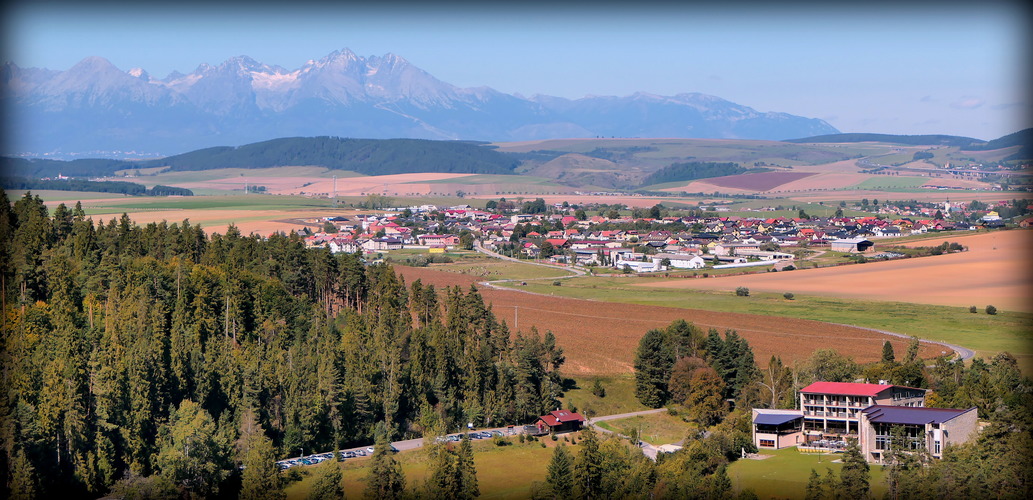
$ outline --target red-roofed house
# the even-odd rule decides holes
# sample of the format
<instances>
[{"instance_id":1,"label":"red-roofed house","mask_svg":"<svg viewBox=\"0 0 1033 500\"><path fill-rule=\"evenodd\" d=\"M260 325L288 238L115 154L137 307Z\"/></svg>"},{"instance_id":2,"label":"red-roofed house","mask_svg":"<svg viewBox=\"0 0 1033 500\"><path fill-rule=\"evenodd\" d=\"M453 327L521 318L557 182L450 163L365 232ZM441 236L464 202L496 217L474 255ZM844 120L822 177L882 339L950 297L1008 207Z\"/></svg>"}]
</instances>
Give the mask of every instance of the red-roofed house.
<instances>
[{"instance_id":1,"label":"red-roofed house","mask_svg":"<svg viewBox=\"0 0 1033 500\"><path fill-rule=\"evenodd\" d=\"M586 419L579 414L565 409L560 409L543 416L539 417L535 424L539 433L544 434L551 432L557 433L580 430Z\"/></svg>"},{"instance_id":2,"label":"red-roofed house","mask_svg":"<svg viewBox=\"0 0 1033 500\"><path fill-rule=\"evenodd\" d=\"M883 384L852 383L838 382L814 382L799 391L800 407L803 411L803 431L809 436L848 435L856 437L860 422L860 410L873 405L885 405L909 407L924 407L925 389Z\"/></svg>"}]
</instances>

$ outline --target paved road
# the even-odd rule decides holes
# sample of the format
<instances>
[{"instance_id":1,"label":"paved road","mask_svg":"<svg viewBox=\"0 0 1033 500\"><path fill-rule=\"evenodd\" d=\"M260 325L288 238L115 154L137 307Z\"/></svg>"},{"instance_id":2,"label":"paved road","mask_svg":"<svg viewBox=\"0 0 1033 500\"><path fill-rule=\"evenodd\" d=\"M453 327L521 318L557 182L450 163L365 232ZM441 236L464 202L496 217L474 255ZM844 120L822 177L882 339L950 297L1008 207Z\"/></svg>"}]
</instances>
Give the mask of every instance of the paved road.
<instances>
[{"instance_id":1,"label":"paved road","mask_svg":"<svg viewBox=\"0 0 1033 500\"><path fill-rule=\"evenodd\" d=\"M589 419L587 423L602 432L613 434L623 438L631 438L620 433L614 432L596 425L597 422L620 419L643 415L655 414L668 411L666 408L658 408L660 409L647 410L620 414L610 415ZM658 450L655 446L647 442L639 440L639 445L644 455L655 461L657 456Z\"/></svg>"},{"instance_id":2,"label":"paved road","mask_svg":"<svg viewBox=\"0 0 1033 500\"><path fill-rule=\"evenodd\" d=\"M536 278L539 279L565 279L586 274L581 268L531 262L508 257L486 249L481 246L480 241L475 240L475 249L480 252L493 257L516 262L526 263L570 271L576 274L570 276L547 278ZM959 359L965 361L973 358L975 353L969 349L959 346L942 342L926 340L919 340L923 344L942 346L955 352ZM481 284L492 288L514 291L522 291L526 293L535 293L508 287L497 287L496 283L518 282L530 280L509 279L481 282ZM910 339L910 336L899 333L853 325L830 323L840 326L859 328L899 338ZM809 258L816 257L824 253L824 250L819 253Z\"/></svg>"},{"instance_id":3,"label":"paved road","mask_svg":"<svg viewBox=\"0 0 1033 500\"><path fill-rule=\"evenodd\" d=\"M975 353L972 350L959 346L942 342L919 339L920 343L944 347L953 351L957 355L960 360L965 361L973 358ZM910 340L911 336L893 332L853 325L831 323L840 326L846 326L855 328L859 328L887 335Z\"/></svg>"}]
</instances>

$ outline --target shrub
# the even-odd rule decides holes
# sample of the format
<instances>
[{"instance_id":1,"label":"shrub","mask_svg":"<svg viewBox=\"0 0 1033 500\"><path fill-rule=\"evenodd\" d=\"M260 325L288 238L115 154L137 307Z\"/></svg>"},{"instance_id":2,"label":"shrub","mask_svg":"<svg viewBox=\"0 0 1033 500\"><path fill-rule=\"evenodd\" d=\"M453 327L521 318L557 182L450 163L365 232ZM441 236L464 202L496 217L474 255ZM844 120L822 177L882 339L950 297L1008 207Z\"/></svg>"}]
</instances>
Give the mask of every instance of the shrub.
<instances>
[{"instance_id":1,"label":"shrub","mask_svg":"<svg viewBox=\"0 0 1033 500\"><path fill-rule=\"evenodd\" d=\"M556 434L554 433L553 432L550 436L552 441L554 442L558 441L558 438Z\"/></svg>"},{"instance_id":2,"label":"shrub","mask_svg":"<svg viewBox=\"0 0 1033 500\"><path fill-rule=\"evenodd\" d=\"M552 285L555 286L561 286L561 281L557 280L558 281L553 281Z\"/></svg>"},{"instance_id":3,"label":"shrub","mask_svg":"<svg viewBox=\"0 0 1033 500\"><path fill-rule=\"evenodd\" d=\"M501 436L495 435L492 440L495 445L499 447L510 445L510 441L506 439ZM521 441L523 441L522 436L521 434Z\"/></svg>"},{"instance_id":4,"label":"shrub","mask_svg":"<svg viewBox=\"0 0 1033 500\"><path fill-rule=\"evenodd\" d=\"M522 434L519 434L519 441L521 444L525 443L526 439L524 434L520 433Z\"/></svg>"},{"instance_id":5,"label":"shrub","mask_svg":"<svg viewBox=\"0 0 1033 500\"><path fill-rule=\"evenodd\" d=\"M749 289L746 287L741 286L736 288L735 292L736 296L740 296L744 297L749 296Z\"/></svg>"},{"instance_id":6,"label":"shrub","mask_svg":"<svg viewBox=\"0 0 1033 500\"><path fill-rule=\"evenodd\" d=\"M794 294L790 292L787 292L783 294L783 297L787 300L794 300Z\"/></svg>"},{"instance_id":7,"label":"shrub","mask_svg":"<svg viewBox=\"0 0 1033 500\"><path fill-rule=\"evenodd\" d=\"M593 384L591 388L591 393L596 396L600 398L604 398L606 396L606 392L599 379L596 379Z\"/></svg>"},{"instance_id":8,"label":"shrub","mask_svg":"<svg viewBox=\"0 0 1033 500\"><path fill-rule=\"evenodd\" d=\"M974 306L970 306L969 311L971 313L976 314L978 310L976 306L972 305Z\"/></svg>"},{"instance_id":9,"label":"shrub","mask_svg":"<svg viewBox=\"0 0 1033 500\"><path fill-rule=\"evenodd\" d=\"M985 312L989 315L996 315L997 313L997 309L996 307L992 305L988 305L987 307L986 305Z\"/></svg>"}]
</instances>

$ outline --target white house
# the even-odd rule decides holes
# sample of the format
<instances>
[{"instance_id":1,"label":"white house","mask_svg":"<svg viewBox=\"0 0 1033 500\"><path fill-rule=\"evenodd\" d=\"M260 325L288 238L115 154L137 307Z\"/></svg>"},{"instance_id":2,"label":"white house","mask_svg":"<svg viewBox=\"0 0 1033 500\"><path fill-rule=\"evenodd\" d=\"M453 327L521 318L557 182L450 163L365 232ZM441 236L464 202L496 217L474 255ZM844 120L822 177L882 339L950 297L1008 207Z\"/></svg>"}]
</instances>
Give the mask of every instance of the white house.
<instances>
[{"instance_id":1,"label":"white house","mask_svg":"<svg viewBox=\"0 0 1033 500\"><path fill-rule=\"evenodd\" d=\"M698 255L682 254L659 253L653 256L653 259L662 261L664 258L669 259L670 263L669 267L683 269L700 269L705 267L705 260Z\"/></svg>"}]
</instances>

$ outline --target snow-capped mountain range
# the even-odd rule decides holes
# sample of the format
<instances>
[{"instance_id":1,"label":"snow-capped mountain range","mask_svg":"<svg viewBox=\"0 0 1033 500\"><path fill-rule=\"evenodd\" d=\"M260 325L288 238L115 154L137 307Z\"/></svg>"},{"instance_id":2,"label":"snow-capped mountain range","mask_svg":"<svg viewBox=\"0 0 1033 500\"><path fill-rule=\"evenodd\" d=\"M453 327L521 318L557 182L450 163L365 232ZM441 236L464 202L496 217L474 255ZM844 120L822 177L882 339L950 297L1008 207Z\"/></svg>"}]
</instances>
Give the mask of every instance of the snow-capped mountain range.
<instances>
[{"instance_id":1,"label":"snow-capped mountain range","mask_svg":"<svg viewBox=\"0 0 1033 500\"><path fill-rule=\"evenodd\" d=\"M445 83L396 55L361 57L344 48L293 70L267 65L245 56L232 58L217 66L202 64L190 74L175 73L157 80L140 67L123 71L101 57L88 57L66 71L19 67L9 62L0 71L0 91L8 134L5 154L78 155L88 151L148 151L170 154L217 145L236 145L280 137L319 136L504 141L586 137L644 137L790 139L839 132L825 121L775 112L762 112L709 95L690 93L667 96L638 93L624 97L587 97L575 100L546 96L523 97L502 93L487 87L461 88Z\"/></svg>"}]
</instances>

